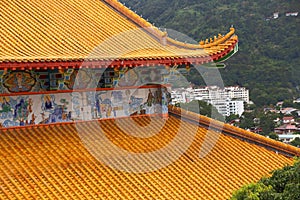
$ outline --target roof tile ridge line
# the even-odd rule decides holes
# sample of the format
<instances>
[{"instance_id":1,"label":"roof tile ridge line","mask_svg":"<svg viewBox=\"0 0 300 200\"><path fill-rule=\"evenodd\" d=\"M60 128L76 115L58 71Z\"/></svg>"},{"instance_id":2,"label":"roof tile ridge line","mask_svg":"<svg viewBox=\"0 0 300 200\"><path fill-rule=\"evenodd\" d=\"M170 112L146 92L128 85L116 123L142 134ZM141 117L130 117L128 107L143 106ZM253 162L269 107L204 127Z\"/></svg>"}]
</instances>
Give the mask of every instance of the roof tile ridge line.
<instances>
[{"instance_id":1,"label":"roof tile ridge line","mask_svg":"<svg viewBox=\"0 0 300 200\"><path fill-rule=\"evenodd\" d=\"M162 39L166 34L166 33L161 31L143 18L125 6L117 0L103 0L105 3L109 5L122 14L132 21L138 25L143 28L146 28L146 31L152 34L156 37L161 41Z\"/></svg>"},{"instance_id":2,"label":"roof tile ridge line","mask_svg":"<svg viewBox=\"0 0 300 200\"><path fill-rule=\"evenodd\" d=\"M169 106L169 112L173 113L173 114L182 116L187 118L203 125L209 126L213 128L218 129L223 132L226 133L237 136L243 139L249 140L253 142L258 143L264 146L277 150L281 151L285 153L292 154L295 156L299 156L300 158L300 148L295 147L291 145L271 139L261 135L256 134L234 126L221 122L205 116L188 111L178 107L173 106Z\"/></svg>"}]
</instances>

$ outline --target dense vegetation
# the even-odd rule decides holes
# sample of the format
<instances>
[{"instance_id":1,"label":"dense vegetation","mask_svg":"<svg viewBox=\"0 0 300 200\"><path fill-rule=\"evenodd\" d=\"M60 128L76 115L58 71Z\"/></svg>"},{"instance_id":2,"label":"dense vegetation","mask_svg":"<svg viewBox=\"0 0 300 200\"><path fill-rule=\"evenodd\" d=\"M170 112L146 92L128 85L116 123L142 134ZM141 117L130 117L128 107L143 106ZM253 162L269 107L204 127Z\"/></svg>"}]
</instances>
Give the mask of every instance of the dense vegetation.
<instances>
[{"instance_id":1,"label":"dense vegetation","mask_svg":"<svg viewBox=\"0 0 300 200\"><path fill-rule=\"evenodd\" d=\"M278 200L276 199L293 200L300 199L300 161L299 159L291 166L285 166L284 168L277 170L273 172L271 177L262 179L257 183L252 183L243 187L234 193L231 199L234 200L271 200L269 199Z\"/></svg>"},{"instance_id":2,"label":"dense vegetation","mask_svg":"<svg viewBox=\"0 0 300 200\"><path fill-rule=\"evenodd\" d=\"M225 85L239 85L244 86L250 89L250 98L259 106L273 104L277 101L291 98L299 96L300 74L300 16L296 17L286 17L285 12L296 12L300 11L300 0L246 0L242 1L234 0L205 0L201 1L195 0L121 0L129 7L157 26L175 30L185 34L197 41L212 37L219 33L226 34L232 24L235 27L239 36L239 45L240 49L239 53L226 62L227 68L220 70L224 81ZM271 19L274 12L279 12L279 19ZM172 31L168 34L175 39L178 35L172 36Z\"/></svg>"}]
</instances>

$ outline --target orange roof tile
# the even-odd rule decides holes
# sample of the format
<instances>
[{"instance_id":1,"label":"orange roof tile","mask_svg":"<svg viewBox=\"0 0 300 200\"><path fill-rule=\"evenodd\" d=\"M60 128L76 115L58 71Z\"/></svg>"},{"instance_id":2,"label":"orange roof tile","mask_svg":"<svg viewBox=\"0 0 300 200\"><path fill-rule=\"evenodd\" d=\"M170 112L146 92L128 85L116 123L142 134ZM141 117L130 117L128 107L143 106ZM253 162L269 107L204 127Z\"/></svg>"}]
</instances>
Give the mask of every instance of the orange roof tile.
<instances>
[{"instance_id":1,"label":"orange roof tile","mask_svg":"<svg viewBox=\"0 0 300 200\"><path fill-rule=\"evenodd\" d=\"M86 59L99 61L103 60L120 59L167 59L197 58L201 59L205 57L206 61L216 60L224 56L233 49L238 39L234 34L233 27L228 34L210 43L198 45L186 44L171 39L166 37L165 33L156 28L115 0L107 0L103 1L97 0L67 0L63 1L53 0L37 0L33 1L29 0L24 1L14 0L0 2L1 11L0 20L0 63L37 62L54 61L58 62L67 61L80 61ZM161 44L165 37L165 45ZM207 60L212 55L211 59Z\"/></svg>"},{"instance_id":2,"label":"orange roof tile","mask_svg":"<svg viewBox=\"0 0 300 200\"><path fill-rule=\"evenodd\" d=\"M228 125L223 126L227 132L221 133L216 130L219 124L211 120L213 130L202 127L195 124L195 114L181 112L182 119L178 118L177 109L170 109L173 114L167 119L155 117L143 117L96 121L73 124L56 125L2 130L0 136L0 199L34 199L39 198L60 199L64 198L69 199L228 199L232 192L246 183L256 181L273 170L293 162L292 158L256 144L238 139L227 133L232 127ZM152 171L138 171L144 167L161 163L179 152L188 137L181 137L176 147L166 152L160 152L154 156L150 157L148 155L171 144L180 133L193 136L193 140L187 149L175 160L167 165ZM128 153L127 156L119 154L118 149L107 145L107 140ZM143 162L133 159L128 163L124 162L138 154ZM252 134L247 132L239 134L243 139L248 134ZM198 120L204 122L207 118L198 116ZM117 170L125 164L128 170ZM202 151L209 153L205 156L200 156ZM260 141L266 140L256 137ZM241 130L237 129L236 134Z\"/></svg>"}]
</instances>

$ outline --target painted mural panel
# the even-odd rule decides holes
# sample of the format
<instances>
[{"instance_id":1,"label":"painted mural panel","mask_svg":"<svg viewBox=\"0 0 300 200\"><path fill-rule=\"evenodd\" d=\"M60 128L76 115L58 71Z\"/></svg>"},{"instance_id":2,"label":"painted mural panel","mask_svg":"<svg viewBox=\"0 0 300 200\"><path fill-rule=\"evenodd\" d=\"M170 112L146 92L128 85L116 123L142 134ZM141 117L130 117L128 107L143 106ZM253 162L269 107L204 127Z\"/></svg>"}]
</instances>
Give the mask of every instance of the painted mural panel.
<instances>
[{"instance_id":1,"label":"painted mural panel","mask_svg":"<svg viewBox=\"0 0 300 200\"><path fill-rule=\"evenodd\" d=\"M119 90L94 91L84 92L62 93L31 95L7 96L0 96L0 122L2 127L23 126L37 124L44 124L65 122L83 120L101 119L123 117L144 114L167 114L168 110L167 106L170 101L170 94L166 88L154 87L156 88L142 88Z\"/></svg>"},{"instance_id":2,"label":"painted mural panel","mask_svg":"<svg viewBox=\"0 0 300 200\"><path fill-rule=\"evenodd\" d=\"M107 88L124 87L139 86L155 84L166 84L175 80L175 81L180 79L180 73L176 71L178 66L167 67L163 66L157 66L153 67L140 67L132 68L128 67L114 68L105 68L93 69L89 68L75 69L55 69L15 71L11 70L0 70L0 89L1 93L15 93L38 92L64 90L71 90L91 88Z\"/></svg>"}]
</instances>

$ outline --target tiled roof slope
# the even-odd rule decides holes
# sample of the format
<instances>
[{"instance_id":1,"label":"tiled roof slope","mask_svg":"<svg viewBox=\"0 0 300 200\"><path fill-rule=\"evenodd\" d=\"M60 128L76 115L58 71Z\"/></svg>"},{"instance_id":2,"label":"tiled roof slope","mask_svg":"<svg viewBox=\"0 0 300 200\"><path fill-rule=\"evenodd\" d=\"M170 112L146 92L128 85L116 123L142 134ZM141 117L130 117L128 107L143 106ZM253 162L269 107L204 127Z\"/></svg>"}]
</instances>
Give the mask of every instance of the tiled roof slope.
<instances>
[{"instance_id":1,"label":"tiled roof slope","mask_svg":"<svg viewBox=\"0 0 300 200\"><path fill-rule=\"evenodd\" d=\"M247 142L219 132L207 129L174 116L170 116L167 120L159 117L145 117L104 120L80 123L76 128L75 124L66 124L2 130L0 136L0 199L127 199L228 199L232 192L246 183L256 181L273 170L293 162L292 158L252 143ZM176 135L179 129L185 130L186 134L196 129L196 134L192 143L186 152L175 161L159 170L140 173L126 172L111 168L96 159L88 150L89 146L82 144L94 143L93 149L97 151L107 144L103 142L103 135L99 135L99 125L107 138L117 146L130 152L139 153L149 153L166 146ZM146 132L156 132L159 126L158 133L149 138L137 137L126 134L128 130L140 134L145 134L145 128L149 123L153 123L152 129ZM209 153L204 158L199 157L199 152L209 147L203 143L215 143L212 139L205 138L219 138ZM162 158L158 156L150 160L145 155L143 163L163 162ZM110 153L98 151L113 163L117 161L114 157L110 157ZM132 120L137 125L132 126Z\"/></svg>"},{"instance_id":2,"label":"tiled roof slope","mask_svg":"<svg viewBox=\"0 0 300 200\"><path fill-rule=\"evenodd\" d=\"M106 60L118 58L123 59L145 59L184 58L198 58L214 56L215 59L225 56L233 48L237 41L237 36L233 36L234 32L233 27L228 34L207 44L191 45L175 41L168 37L162 32L115 0L66 0L62 1L58 0L27 0L23 1L19 0L12 0L8 1L0 1L1 12L0 19L0 63L60 61L78 61L83 60L87 57L91 60Z\"/></svg>"}]
</instances>

